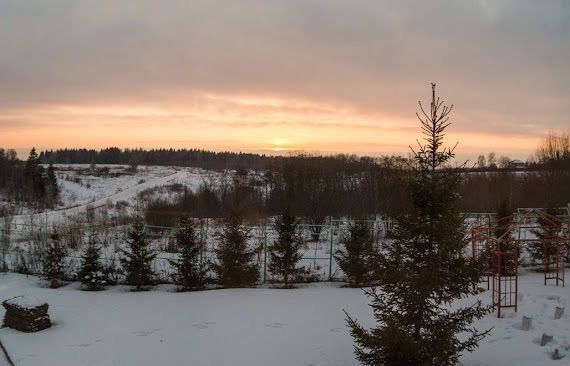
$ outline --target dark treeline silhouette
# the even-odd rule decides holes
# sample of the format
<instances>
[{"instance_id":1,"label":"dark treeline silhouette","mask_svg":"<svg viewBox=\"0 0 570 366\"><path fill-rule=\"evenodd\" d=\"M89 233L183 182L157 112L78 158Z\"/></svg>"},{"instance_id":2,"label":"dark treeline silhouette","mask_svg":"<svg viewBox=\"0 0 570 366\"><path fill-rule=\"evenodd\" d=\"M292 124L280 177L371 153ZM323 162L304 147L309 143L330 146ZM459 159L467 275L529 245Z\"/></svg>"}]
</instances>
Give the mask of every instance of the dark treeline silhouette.
<instances>
[{"instance_id":1,"label":"dark treeline silhouette","mask_svg":"<svg viewBox=\"0 0 570 366\"><path fill-rule=\"evenodd\" d=\"M87 164L174 165L226 171L225 178L221 184L205 180L195 193L178 186L181 192L177 201L150 200L144 201L148 220L154 224L173 225L181 214L196 217L223 217L238 196L250 218L277 214L288 208L305 223L320 224L329 216L337 217L346 216L362 217L373 214L397 215L408 206L402 186L402 180L410 170L409 160L396 156L375 158L350 155L318 156L311 155L273 156L244 153L165 149L152 150L107 148L102 150L66 149L30 154L27 162L18 160L14 151L0 150L0 195L7 201L31 202L40 206L50 206L58 196L53 169L41 167L40 163ZM511 207L544 207L565 206L570 200L570 156L568 152L568 134L550 134L539 144L536 161L523 170L510 167L501 168L487 162L486 166L459 168L465 177L460 188L462 198L459 204L462 212L495 212L500 202L507 201ZM225 170L235 170L231 174Z\"/></svg>"},{"instance_id":2,"label":"dark treeline silhouette","mask_svg":"<svg viewBox=\"0 0 570 366\"><path fill-rule=\"evenodd\" d=\"M22 161L18 160L16 150L8 150L0 149L0 192L8 201L14 201L23 198L23 190L22 190L24 178L24 165Z\"/></svg>"},{"instance_id":3,"label":"dark treeline silhouette","mask_svg":"<svg viewBox=\"0 0 570 366\"><path fill-rule=\"evenodd\" d=\"M328 216L339 217L364 217L374 214L383 214L393 217L407 209L409 203L401 182L408 172L403 168L387 167L383 165L373 165L366 170L349 173L328 170L326 166L303 167L292 164L279 170L267 171L260 175L252 174L237 175L218 186L205 181L194 193L180 186L181 194L176 201L158 199L146 201L146 217L149 223L169 226L174 224L179 215L188 215L195 217L222 217L232 208L237 196L243 206L247 217L252 219L276 215L285 208L290 208L293 215L301 218L304 223L322 224ZM504 201L511 207L565 207L570 201L570 170L537 170L526 172L516 172L508 171L463 173L463 178L459 188L461 196L458 204L462 212L475 212L494 213ZM316 239L320 233L315 231Z\"/></svg>"},{"instance_id":4,"label":"dark treeline silhouette","mask_svg":"<svg viewBox=\"0 0 570 366\"><path fill-rule=\"evenodd\" d=\"M541 169L541 170L521 172L511 172L507 171L497 172L472 173L466 174L460 189L462 197L460 206L463 212L482 212L491 213L495 212L500 204L505 201L511 207L536 207L541 208L566 206L570 201L570 169Z\"/></svg>"},{"instance_id":5,"label":"dark treeline silhouette","mask_svg":"<svg viewBox=\"0 0 570 366\"><path fill-rule=\"evenodd\" d=\"M63 149L40 152L40 160L45 163L64 164L122 164L179 166L200 167L206 169L251 169L258 170L267 169L277 162L289 159L289 157L277 156L269 156L261 154L234 152L218 152L196 149L153 149L149 150L139 149L121 149L114 147L98 150L89 149Z\"/></svg>"},{"instance_id":6,"label":"dark treeline silhouette","mask_svg":"<svg viewBox=\"0 0 570 366\"><path fill-rule=\"evenodd\" d=\"M180 215L188 215L194 217L223 217L239 201L247 218L257 218L276 215L288 209L293 215L302 218L304 222L314 224L323 224L327 216L361 216L374 213L394 215L405 206L405 195L401 184L403 176L407 173L406 161L399 157L388 157L380 159L359 158L358 162L349 162L348 158L332 157L299 157L285 159L263 171L251 172L239 170L219 184L204 182L195 193L178 186L182 193L176 202L160 199L147 201L146 218L149 223L160 225L172 225Z\"/></svg>"},{"instance_id":7,"label":"dark treeline silhouette","mask_svg":"<svg viewBox=\"0 0 570 366\"><path fill-rule=\"evenodd\" d=\"M51 207L57 200L59 191L57 183L57 179L52 164L46 169L41 164L35 149L31 150L27 160L25 162L18 160L15 150L5 150L0 148L0 196L5 201L33 203L42 206Z\"/></svg>"}]
</instances>

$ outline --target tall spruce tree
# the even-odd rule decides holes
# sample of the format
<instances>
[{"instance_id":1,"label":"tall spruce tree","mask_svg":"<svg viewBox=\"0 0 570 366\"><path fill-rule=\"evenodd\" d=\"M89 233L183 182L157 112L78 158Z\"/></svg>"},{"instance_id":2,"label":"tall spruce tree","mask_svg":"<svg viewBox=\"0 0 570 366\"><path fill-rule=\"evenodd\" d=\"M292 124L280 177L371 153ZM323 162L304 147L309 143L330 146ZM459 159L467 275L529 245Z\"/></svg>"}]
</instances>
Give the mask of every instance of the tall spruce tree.
<instances>
[{"instance_id":1,"label":"tall spruce tree","mask_svg":"<svg viewBox=\"0 0 570 366\"><path fill-rule=\"evenodd\" d=\"M285 289L290 287L291 279L303 272L303 267L298 267L298 264L302 257L301 249L303 245L302 239L298 231L298 222L287 210L275 221L275 229L278 235L277 239L270 247L270 258L269 271L283 280Z\"/></svg>"},{"instance_id":2,"label":"tall spruce tree","mask_svg":"<svg viewBox=\"0 0 570 366\"><path fill-rule=\"evenodd\" d=\"M373 237L368 223L364 221L358 221L350 225L348 238L343 242L344 248L337 251L334 257L341 270L345 273L349 287L361 287L368 284L373 280L376 267L375 264L376 255L373 243Z\"/></svg>"},{"instance_id":3,"label":"tall spruce tree","mask_svg":"<svg viewBox=\"0 0 570 366\"><path fill-rule=\"evenodd\" d=\"M201 259L202 246L198 237L197 237L192 219L188 217L181 217L179 221L175 236L176 236L176 244L179 251L179 258L170 261L170 264L176 269L173 275L173 279L179 291L198 290L204 287L206 272L205 267Z\"/></svg>"},{"instance_id":4,"label":"tall spruce tree","mask_svg":"<svg viewBox=\"0 0 570 366\"><path fill-rule=\"evenodd\" d=\"M65 259L68 253L61 242L60 237L57 231L53 231L50 237L42 260L44 277L48 282L50 288L56 288L61 286L66 273L65 268L66 268Z\"/></svg>"},{"instance_id":5,"label":"tall spruce tree","mask_svg":"<svg viewBox=\"0 0 570 366\"><path fill-rule=\"evenodd\" d=\"M124 271L125 271L127 284L134 286L136 291L144 290L149 286L153 284L155 274L152 268L152 262L158 254L150 248L147 241L144 225L137 221L132 227L128 234L127 243L130 249L126 250L121 250L123 256L120 260Z\"/></svg>"},{"instance_id":6,"label":"tall spruce tree","mask_svg":"<svg viewBox=\"0 0 570 366\"><path fill-rule=\"evenodd\" d=\"M259 269L258 264L254 262L255 257L258 252L259 248L251 248L248 243L250 236L249 231L243 227L241 215L238 210L233 210L226 219L222 230L218 235L218 247L214 250L217 261L211 265L218 278L219 283L224 287L228 288L245 287L253 287L259 278Z\"/></svg>"},{"instance_id":7,"label":"tall spruce tree","mask_svg":"<svg viewBox=\"0 0 570 366\"><path fill-rule=\"evenodd\" d=\"M27 198L36 201L44 199L46 194L46 185L43 166L40 163L38 155L34 147L30 152L24 168L24 174Z\"/></svg>"},{"instance_id":8,"label":"tall spruce tree","mask_svg":"<svg viewBox=\"0 0 570 366\"><path fill-rule=\"evenodd\" d=\"M85 290L94 291L102 290L107 283L106 277L104 273L104 269L100 260L100 255L101 247L95 238L91 237L85 250L81 258L81 266L78 275L78 279L82 284Z\"/></svg>"},{"instance_id":9,"label":"tall spruce tree","mask_svg":"<svg viewBox=\"0 0 570 366\"><path fill-rule=\"evenodd\" d=\"M474 320L482 317L490 310L479 301L468 307L449 309L453 301L475 294L477 284L484 269L483 262L464 256L464 249L466 245L464 222L460 216L458 204L460 176L452 170L444 168L454 156L454 148L442 148L444 132L448 125L448 116L452 108L445 106L435 94L435 84L432 84L432 100L429 114L425 112L420 101L421 117L418 113L425 144L418 142L419 148L413 151L416 164L408 182L411 204L411 211L396 218L395 240L386 242L378 257L379 267L379 287L367 291L377 324L376 329L366 330L347 314L347 320L356 343L355 352L359 361L365 365L415 366L420 365L441 366L457 364L462 351L472 351L487 332L479 332L471 325Z\"/></svg>"}]
</instances>

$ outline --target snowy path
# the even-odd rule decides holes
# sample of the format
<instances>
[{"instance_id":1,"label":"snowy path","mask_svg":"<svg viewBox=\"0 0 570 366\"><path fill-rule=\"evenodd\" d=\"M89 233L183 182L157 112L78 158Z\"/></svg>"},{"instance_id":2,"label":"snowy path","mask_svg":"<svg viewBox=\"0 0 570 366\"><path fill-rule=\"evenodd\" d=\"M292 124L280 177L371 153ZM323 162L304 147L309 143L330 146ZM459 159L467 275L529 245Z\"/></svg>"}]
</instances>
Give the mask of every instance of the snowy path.
<instances>
[{"instance_id":1,"label":"snowy path","mask_svg":"<svg viewBox=\"0 0 570 366\"><path fill-rule=\"evenodd\" d=\"M346 310L369 328L373 323L367 301L360 289L338 288L339 284L317 283L304 288L289 290L261 289L239 289L176 293L171 286L161 286L149 292L133 293L121 285L98 293L77 291L77 283L55 290L40 287L42 283L35 277L0 273L0 301L20 294L30 294L49 302L54 327L38 333L26 334L7 329L0 329L0 336L10 351L17 366L47 365L137 366L166 364L171 365L263 366L356 365L353 354L353 342L347 330L342 309ZM526 273L520 278L519 311L499 320L492 313L475 324L480 329L495 328L474 353L464 355L461 360L464 366L550 366L567 365L570 351L570 324L568 312L558 321L553 318L554 306L568 306L570 293L567 288L542 285L542 274ZM534 325L530 331L520 330L521 316L532 316ZM553 335L554 341L542 348L538 342L543 332ZM567 356L556 362L549 357L556 347ZM476 296L486 303L490 301L490 292L486 291Z\"/></svg>"},{"instance_id":2,"label":"snowy path","mask_svg":"<svg viewBox=\"0 0 570 366\"><path fill-rule=\"evenodd\" d=\"M120 201L125 201L134 198L140 192L147 189L168 184L180 179L188 177L191 173L186 170L173 170L170 174L150 179L144 182L131 187L125 187L122 191L104 197L91 202L71 207L34 215L35 219L43 222L54 223L60 222L67 217L71 216L84 211L88 207L96 207L106 205L109 201L113 203ZM29 223L31 219L31 215L19 215L13 217L14 223L19 224Z\"/></svg>"}]
</instances>

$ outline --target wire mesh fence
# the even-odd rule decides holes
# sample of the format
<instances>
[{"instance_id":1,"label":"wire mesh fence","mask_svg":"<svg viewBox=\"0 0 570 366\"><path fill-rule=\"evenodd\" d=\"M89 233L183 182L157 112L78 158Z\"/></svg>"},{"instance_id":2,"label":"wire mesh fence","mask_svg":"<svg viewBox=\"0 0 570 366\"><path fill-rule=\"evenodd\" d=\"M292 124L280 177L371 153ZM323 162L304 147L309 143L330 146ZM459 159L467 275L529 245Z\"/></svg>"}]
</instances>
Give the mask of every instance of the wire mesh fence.
<instances>
[{"instance_id":1,"label":"wire mesh fence","mask_svg":"<svg viewBox=\"0 0 570 366\"><path fill-rule=\"evenodd\" d=\"M120 261L122 250L127 249L127 239L130 226L51 226L39 224L2 224L0 228L1 251L0 266L1 270L32 274L42 274L42 259L51 236L56 233L68 252L66 259L66 266L69 279L73 279L80 267L82 254L88 242L94 239L101 247L101 263L113 281L119 282L124 278ZM350 225L355 221L330 219L326 224L318 225L301 224L296 228L303 242L302 255L299 266L304 268L303 277L297 280L306 282L343 279L343 275L337 265L334 256L348 236ZM158 253L152 265L158 283L168 283L172 281L173 269L170 262L179 256L175 236L176 228L146 225L144 228L148 244ZM256 261L259 267L259 281L264 284L278 281L269 270L271 245L277 240L278 235L271 222L245 227L249 235L248 245L256 249ZM215 220L197 220L196 231L201 247L200 261L205 266L216 261L215 250L219 242L219 234L223 227L223 223ZM376 245L388 237L393 224L390 219L368 221ZM210 270L209 276L214 276Z\"/></svg>"},{"instance_id":2,"label":"wire mesh fence","mask_svg":"<svg viewBox=\"0 0 570 366\"><path fill-rule=\"evenodd\" d=\"M81 263L81 256L89 240L94 240L102 247L101 260L111 281L119 282L124 278L120 262L121 250L127 248L128 231L132 228L128 225L116 226L61 225L50 226L38 223L14 224L0 221L0 270L32 274L42 274L42 258L51 236L55 231L69 252L66 260L68 276L73 279ZM301 259L299 265L305 267L304 276L297 281L306 281L343 280L344 275L335 261L335 255L349 236L350 225L357 221L344 219L339 220L329 219L322 225L299 224L297 229L303 242ZM145 232L149 244L158 254L152 264L157 282L168 283L172 281L173 269L170 262L179 256L175 238L176 228L145 225ZM246 227L249 234L248 244L256 250L256 261L259 268L259 282L264 283L279 281L269 270L271 246L277 239L277 234L271 222L265 222L260 224ZM224 226L222 221L209 219L196 220L196 230L201 246L200 261L205 266L216 261L215 250L219 242L218 234ZM390 240L390 235L394 228L394 222L386 217L368 221L375 245L379 248L384 240ZM467 232L483 223L492 223L494 214L489 213L462 213L465 220ZM570 223L570 208L560 215ZM570 233L566 233L569 242L565 245L570 245ZM210 271L210 278L215 275Z\"/></svg>"}]
</instances>

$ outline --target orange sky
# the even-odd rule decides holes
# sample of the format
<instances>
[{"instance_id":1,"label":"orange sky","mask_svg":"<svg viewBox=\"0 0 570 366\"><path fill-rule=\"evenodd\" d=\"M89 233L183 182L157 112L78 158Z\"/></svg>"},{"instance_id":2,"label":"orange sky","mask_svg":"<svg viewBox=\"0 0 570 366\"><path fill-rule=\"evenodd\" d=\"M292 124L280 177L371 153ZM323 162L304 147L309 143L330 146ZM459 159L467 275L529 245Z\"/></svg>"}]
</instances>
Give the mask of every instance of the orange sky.
<instances>
[{"instance_id":1,"label":"orange sky","mask_svg":"<svg viewBox=\"0 0 570 366\"><path fill-rule=\"evenodd\" d=\"M278 154L296 151L331 153L382 154L407 154L409 145L419 138L419 125L415 115L409 118L367 113L350 108L292 99L284 99L247 95L220 95L203 93L194 96L185 103L167 104L162 103L81 105L54 105L10 111L4 116L20 122L13 125L1 128L3 144L23 151L32 144L41 149L54 149L59 147L90 148L100 148L112 146L153 148L159 147L190 148L194 147L217 150L235 150L274 153ZM536 144L537 138L533 137L512 135L507 138L487 133L453 131L452 126L448 135L449 144L460 141L460 150L462 155L474 155L491 151L508 152L525 158Z\"/></svg>"},{"instance_id":2,"label":"orange sky","mask_svg":"<svg viewBox=\"0 0 570 366\"><path fill-rule=\"evenodd\" d=\"M448 136L449 145L459 141L458 155L470 157L493 151L525 160L534 152L538 139L548 131L566 129L570 124L570 5L564 2L538 2L530 0L472 1L435 0L431 2L364 0L321 0L294 2L289 0L151 1L128 2L8 0L0 2L0 147L24 151L34 146L42 150L67 147L192 148L280 153L302 150L308 152L370 154L406 154L419 136L419 125L415 116L418 99L429 105L431 81L437 82L439 95L455 107Z\"/></svg>"}]
</instances>

